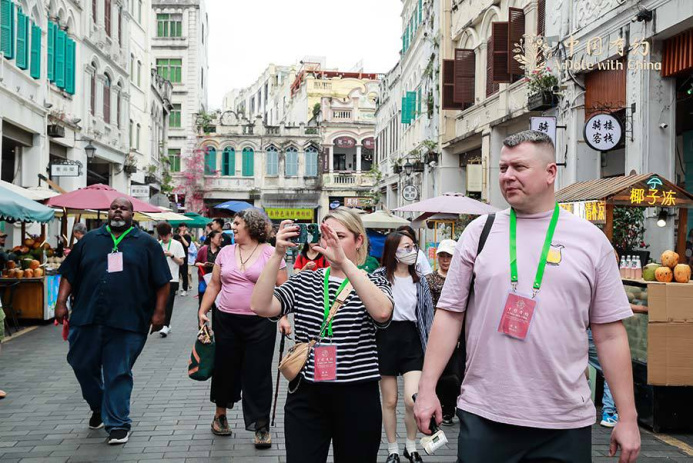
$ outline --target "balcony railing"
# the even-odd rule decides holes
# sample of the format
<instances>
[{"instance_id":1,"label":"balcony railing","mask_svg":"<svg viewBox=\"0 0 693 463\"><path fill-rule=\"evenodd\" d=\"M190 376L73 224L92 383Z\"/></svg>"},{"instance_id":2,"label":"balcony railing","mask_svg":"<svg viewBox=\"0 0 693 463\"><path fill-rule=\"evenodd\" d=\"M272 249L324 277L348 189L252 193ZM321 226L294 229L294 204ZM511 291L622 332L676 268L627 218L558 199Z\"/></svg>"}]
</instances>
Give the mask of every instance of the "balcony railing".
<instances>
[{"instance_id":1,"label":"balcony railing","mask_svg":"<svg viewBox=\"0 0 693 463\"><path fill-rule=\"evenodd\" d=\"M341 187L371 187L375 185L375 178L371 175L366 173L348 172L335 172L323 174L324 186Z\"/></svg>"}]
</instances>

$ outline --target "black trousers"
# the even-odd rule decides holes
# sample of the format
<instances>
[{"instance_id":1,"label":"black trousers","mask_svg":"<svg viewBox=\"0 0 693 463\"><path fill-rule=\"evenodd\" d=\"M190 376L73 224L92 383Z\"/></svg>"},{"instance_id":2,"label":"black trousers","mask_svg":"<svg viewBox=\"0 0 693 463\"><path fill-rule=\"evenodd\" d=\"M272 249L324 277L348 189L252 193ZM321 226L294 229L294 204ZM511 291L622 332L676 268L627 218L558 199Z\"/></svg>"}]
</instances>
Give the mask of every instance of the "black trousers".
<instances>
[{"instance_id":1,"label":"black trousers","mask_svg":"<svg viewBox=\"0 0 693 463\"><path fill-rule=\"evenodd\" d=\"M460 388L464 371L464 359L461 357L462 353L459 344L454 351L447 365L436 386L436 393L441 403L443 416L445 418L451 418L455 416L457 409L456 403L460 392Z\"/></svg>"},{"instance_id":2,"label":"black trousers","mask_svg":"<svg viewBox=\"0 0 693 463\"><path fill-rule=\"evenodd\" d=\"M170 289L165 311L165 325L170 327L173 309L177 290L178 290L179 284L178 282L170 282Z\"/></svg>"},{"instance_id":3,"label":"black trousers","mask_svg":"<svg viewBox=\"0 0 693 463\"><path fill-rule=\"evenodd\" d=\"M182 281L182 287L183 291L187 291L190 290L190 285L188 271L187 255L184 259L184 263L180 266L179 271Z\"/></svg>"},{"instance_id":4,"label":"black trousers","mask_svg":"<svg viewBox=\"0 0 693 463\"><path fill-rule=\"evenodd\" d=\"M458 409L458 416L460 420L460 429L458 445L458 463L589 463L591 459L591 427L554 430L516 426L495 422Z\"/></svg>"},{"instance_id":5,"label":"black trousers","mask_svg":"<svg viewBox=\"0 0 693 463\"><path fill-rule=\"evenodd\" d=\"M334 463L376 463L381 437L382 415L378 383L374 381L360 384L314 383L302 380L295 393L288 395L285 407L285 428L287 463L324 463L327 459L331 440L334 448ZM291 383L292 390L297 381Z\"/></svg>"},{"instance_id":6,"label":"black trousers","mask_svg":"<svg viewBox=\"0 0 693 463\"><path fill-rule=\"evenodd\" d=\"M242 406L246 430L253 431L269 428L272 399L272 362L276 338L276 324L263 317L231 314L216 309L213 313L212 324L215 337L215 361L211 387L211 401L219 407L232 408L235 403L242 400Z\"/></svg>"}]
</instances>

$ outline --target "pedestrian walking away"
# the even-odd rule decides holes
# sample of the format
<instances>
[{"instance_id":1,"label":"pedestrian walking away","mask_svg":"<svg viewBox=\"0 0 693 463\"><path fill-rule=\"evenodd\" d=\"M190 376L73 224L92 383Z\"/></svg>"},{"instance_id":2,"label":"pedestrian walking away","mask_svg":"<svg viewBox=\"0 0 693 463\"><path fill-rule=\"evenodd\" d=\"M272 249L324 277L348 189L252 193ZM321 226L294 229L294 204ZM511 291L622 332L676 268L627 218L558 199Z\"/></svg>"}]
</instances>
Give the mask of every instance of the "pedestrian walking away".
<instances>
[{"instance_id":1,"label":"pedestrian walking away","mask_svg":"<svg viewBox=\"0 0 693 463\"><path fill-rule=\"evenodd\" d=\"M108 212L108 224L87 234L76 244L59 269L62 276L55 311L56 320L61 323L69 317L69 348L67 359L74 371L84 397L92 412L88 427L95 429L104 427L109 434L108 444L127 443L131 426L129 415L133 380L132 369L145 344L147 333L160 330L165 323L165 309L172 277L160 244L153 238L132 224L133 206L125 197L113 201ZM74 294L72 313L68 315L67 301Z\"/></svg>"},{"instance_id":2,"label":"pedestrian walking away","mask_svg":"<svg viewBox=\"0 0 693 463\"><path fill-rule=\"evenodd\" d=\"M453 419L456 413L456 404L460 389L461 381L464 370L464 360L461 346L464 339L461 337L436 387L436 392L441 404L443 417L442 424L448 426L453 425ZM425 276L431 293L434 308L437 306L447 275L457 242L451 239L445 239L440 242L436 250L437 270Z\"/></svg>"},{"instance_id":3,"label":"pedestrian walking away","mask_svg":"<svg viewBox=\"0 0 693 463\"><path fill-rule=\"evenodd\" d=\"M181 296L185 297L190 289L191 280L189 270L189 255L194 245L192 237L189 233L187 225L181 224L178 228L177 232L174 236L175 239L180 242L183 247L185 255L185 259L179 269L181 285L180 292Z\"/></svg>"},{"instance_id":4,"label":"pedestrian walking away","mask_svg":"<svg viewBox=\"0 0 693 463\"><path fill-rule=\"evenodd\" d=\"M216 410L211 427L214 434L227 436L231 434L226 414L228 409L241 400L246 430L255 432L255 447L261 449L271 447L270 418L272 399L272 362L276 338L277 325L268 319L257 316L250 308L251 295L262 270L274 252L274 248L266 243L271 225L269 219L258 209L247 209L237 214L233 222L236 243L222 248L216 259L211 280L207 287L199 311L199 325L209 322L208 314L216 299L217 307L212 316L212 327L215 334L215 362L211 388L211 401L216 404ZM287 280L286 264L282 261L281 268L273 283L279 285Z\"/></svg>"},{"instance_id":5,"label":"pedestrian walking away","mask_svg":"<svg viewBox=\"0 0 693 463\"><path fill-rule=\"evenodd\" d=\"M405 412L406 442L403 456L411 462L421 462L422 458L416 448L417 427L413 411L414 402L412 396L416 393L421 374L428 335L433 319L434 308L427 280L417 270L416 264L419 250L409 232L390 232L385 241L382 263L383 267L375 271L375 275L386 278L391 283L394 302L392 322L389 327L377 333L378 354L381 379L380 385L383 403L383 421L388 443L388 454L387 463L399 462L399 447L397 441L397 420L396 411L398 399L398 390L397 377L403 375Z\"/></svg>"},{"instance_id":6,"label":"pedestrian walking away","mask_svg":"<svg viewBox=\"0 0 693 463\"><path fill-rule=\"evenodd\" d=\"M321 226L321 243L316 249L327 258L330 268L299 272L276 289L275 282L288 249L298 246L290 240L298 235L298 228L289 221L283 221L276 237L276 249L264 268L252 294L251 310L264 317L278 317L293 312L296 342L308 342L322 338L321 342L312 348L304 368L290 384L285 409L286 462L291 463L325 463L332 442L335 463L376 463L380 442L382 418L378 388L379 375L376 339L376 330L387 326L391 318L393 302L389 283L385 278L367 274L356 267L366 260L367 238L363 224L357 214L348 209L339 208L324 216ZM340 294L349 284L354 287L347 295ZM329 313L335 310L336 314L328 324ZM338 295L345 300L335 303Z\"/></svg>"},{"instance_id":7,"label":"pedestrian walking away","mask_svg":"<svg viewBox=\"0 0 693 463\"><path fill-rule=\"evenodd\" d=\"M159 222L156 227L157 233L161 239L159 242L167 261L172 277L170 284L170 288L166 306L166 313L164 325L159 332L160 336L166 338L171 331L171 321L175 300L179 285L179 272L181 267L185 261L185 253L183 245L177 240L173 239L172 226L167 222Z\"/></svg>"},{"instance_id":8,"label":"pedestrian walking away","mask_svg":"<svg viewBox=\"0 0 693 463\"><path fill-rule=\"evenodd\" d=\"M552 138L541 132L525 131L505 138L500 154L498 186L511 208L497 213L482 253L476 254L487 216L477 218L465 229L456 247L452 261L437 307L414 411L419 429L428 434L432 415L439 424L443 413L434 389L456 345L464 321L467 350L466 368L457 405L460 422L458 461L462 463L554 461L591 462L591 426L595 423L596 411L590 399L590 388L584 373L588 364L588 327L592 333L606 381L609 385L620 417L611 435L610 456L620 451L619 463L635 462L640 448L628 338L622 320L632 315L609 240L595 225L558 207L554 192L557 168Z\"/></svg>"}]
</instances>

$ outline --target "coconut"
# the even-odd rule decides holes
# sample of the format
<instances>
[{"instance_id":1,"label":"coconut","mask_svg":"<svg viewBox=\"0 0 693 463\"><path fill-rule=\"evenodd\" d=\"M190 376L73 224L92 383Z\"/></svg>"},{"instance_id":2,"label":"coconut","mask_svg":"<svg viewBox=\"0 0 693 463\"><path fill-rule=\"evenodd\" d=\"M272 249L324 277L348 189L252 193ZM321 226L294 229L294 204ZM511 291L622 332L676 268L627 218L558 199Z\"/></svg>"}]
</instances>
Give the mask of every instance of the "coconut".
<instances>
[{"instance_id":1,"label":"coconut","mask_svg":"<svg viewBox=\"0 0 693 463\"><path fill-rule=\"evenodd\" d=\"M672 270L668 267L663 266L658 268L655 272L655 277L657 281L662 282L671 282L673 279L673 274Z\"/></svg>"},{"instance_id":2,"label":"coconut","mask_svg":"<svg viewBox=\"0 0 693 463\"><path fill-rule=\"evenodd\" d=\"M646 281L656 281L655 276L655 272L658 267L659 269L659 264L653 263L651 263L644 266L642 271L643 279Z\"/></svg>"},{"instance_id":3,"label":"coconut","mask_svg":"<svg viewBox=\"0 0 693 463\"><path fill-rule=\"evenodd\" d=\"M662 265L668 267L672 269L679 263L679 255L675 252L671 250L666 250L668 251L663 252L661 256Z\"/></svg>"},{"instance_id":4,"label":"coconut","mask_svg":"<svg viewBox=\"0 0 693 463\"><path fill-rule=\"evenodd\" d=\"M686 264L678 264L674 269L673 274L674 272L674 278L676 282L683 283L689 283L691 276L691 267Z\"/></svg>"}]
</instances>

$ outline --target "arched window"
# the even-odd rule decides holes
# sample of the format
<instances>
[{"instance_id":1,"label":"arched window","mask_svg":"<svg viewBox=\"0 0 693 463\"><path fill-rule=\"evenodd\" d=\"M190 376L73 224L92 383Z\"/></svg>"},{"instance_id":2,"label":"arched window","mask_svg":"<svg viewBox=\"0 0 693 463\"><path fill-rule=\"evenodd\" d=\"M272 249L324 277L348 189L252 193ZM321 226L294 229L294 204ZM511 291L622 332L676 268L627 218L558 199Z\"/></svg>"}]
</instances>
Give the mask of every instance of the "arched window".
<instances>
[{"instance_id":1,"label":"arched window","mask_svg":"<svg viewBox=\"0 0 693 463\"><path fill-rule=\"evenodd\" d=\"M92 67L94 68L94 72L91 76L91 92L90 111L92 116L95 116L96 110L96 87L97 89L96 82L96 67L95 63L92 63Z\"/></svg>"},{"instance_id":2,"label":"arched window","mask_svg":"<svg viewBox=\"0 0 693 463\"><path fill-rule=\"evenodd\" d=\"M298 152L295 148L291 147L286 150L285 167L285 176L289 177L298 175Z\"/></svg>"},{"instance_id":3,"label":"arched window","mask_svg":"<svg viewBox=\"0 0 693 463\"><path fill-rule=\"evenodd\" d=\"M211 147L207 147L205 154L205 166L204 171L205 175L213 175L216 170L216 148L209 146Z\"/></svg>"},{"instance_id":4,"label":"arched window","mask_svg":"<svg viewBox=\"0 0 693 463\"><path fill-rule=\"evenodd\" d=\"M305 149L305 177L317 177L318 173L318 151L315 147L311 146Z\"/></svg>"},{"instance_id":5,"label":"arched window","mask_svg":"<svg viewBox=\"0 0 693 463\"><path fill-rule=\"evenodd\" d=\"M254 175L254 149L247 147L242 150L242 176L253 177Z\"/></svg>"},{"instance_id":6,"label":"arched window","mask_svg":"<svg viewBox=\"0 0 693 463\"><path fill-rule=\"evenodd\" d=\"M267 172L266 172L268 176L278 176L278 151L275 146L268 147L266 152L267 154Z\"/></svg>"},{"instance_id":7,"label":"arched window","mask_svg":"<svg viewBox=\"0 0 693 463\"><path fill-rule=\"evenodd\" d=\"M222 175L227 176L231 176L235 175L235 151L232 147L227 147L223 150L222 159Z\"/></svg>"},{"instance_id":8,"label":"arched window","mask_svg":"<svg viewBox=\"0 0 693 463\"><path fill-rule=\"evenodd\" d=\"M110 101L111 99L111 80L107 73L105 76L103 94L103 118L106 123L110 123L111 117L110 111L111 111Z\"/></svg>"}]
</instances>

